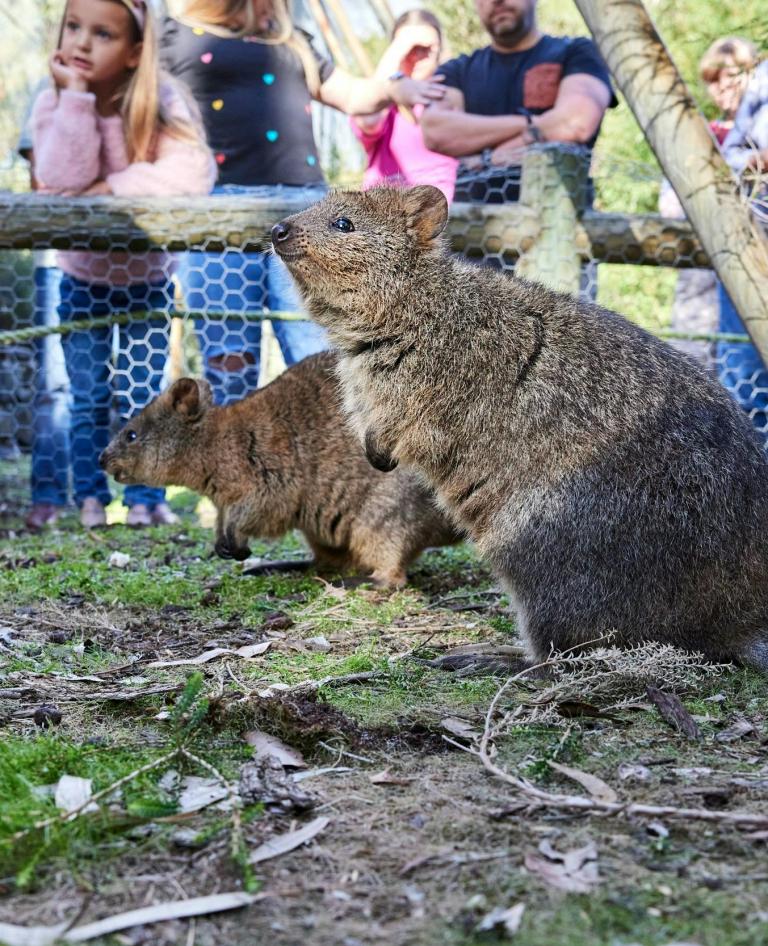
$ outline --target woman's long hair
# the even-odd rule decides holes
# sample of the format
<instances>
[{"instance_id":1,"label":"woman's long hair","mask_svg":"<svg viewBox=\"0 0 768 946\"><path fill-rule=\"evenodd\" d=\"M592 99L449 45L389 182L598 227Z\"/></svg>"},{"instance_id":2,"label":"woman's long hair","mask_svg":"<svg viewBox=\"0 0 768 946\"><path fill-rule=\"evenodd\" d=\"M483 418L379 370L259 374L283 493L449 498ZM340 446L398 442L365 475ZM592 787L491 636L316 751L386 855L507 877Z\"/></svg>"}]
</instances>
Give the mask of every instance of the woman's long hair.
<instances>
[{"instance_id":1,"label":"woman's long hair","mask_svg":"<svg viewBox=\"0 0 768 946\"><path fill-rule=\"evenodd\" d=\"M207 148L202 122L196 105L183 86L160 69L155 21L149 4L144 5L144 24L142 29L132 11L130 3L123 0L109 0L126 8L130 14L133 43L143 43L138 64L122 87L117 90L115 98L121 114L129 163L153 160L158 134L164 132L202 148ZM177 98L183 98L189 112L189 120L170 113L167 103L168 92L172 85ZM62 34L68 12L66 6L62 22Z\"/></svg>"},{"instance_id":2,"label":"woman's long hair","mask_svg":"<svg viewBox=\"0 0 768 946\"><path fill-rule=\"evenodd\" d=\"M254 41L270 45L285 45L294 51L301 61L308 87L313 97L318 97L321 82L318 65L309 43L303 34L295 29L285 0L272 0L272 13L269 32L259 32L256 14L252 0L187 0L183 4L179 19L187 25L203 28L208 32L224 38L252 37ZM242 21L242 27L233 29L230 24L234 21Z\"/></svg>"}]
</instances>

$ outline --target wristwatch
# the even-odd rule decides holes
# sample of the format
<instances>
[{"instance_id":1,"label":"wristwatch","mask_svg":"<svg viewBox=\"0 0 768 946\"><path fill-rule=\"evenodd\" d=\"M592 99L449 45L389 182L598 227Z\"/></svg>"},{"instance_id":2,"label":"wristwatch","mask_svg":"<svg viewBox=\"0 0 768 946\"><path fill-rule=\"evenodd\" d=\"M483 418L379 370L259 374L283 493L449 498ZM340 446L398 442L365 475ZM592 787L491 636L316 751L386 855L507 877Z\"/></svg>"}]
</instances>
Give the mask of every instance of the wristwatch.
<instances>
[{"instance_id":1,"label":"wristwatch","mask_svg":"<svg viewBox=\"0 0 768 946\"><path fill-rule=\"evenodd\" d=\"M531 137L533 142L542 142L546 140L540 128L533 123L533 117L531 113L528 109L522 107L518 109L519 114L526 118L527 124L527 130Z\"/></svg>"}]
</instances>

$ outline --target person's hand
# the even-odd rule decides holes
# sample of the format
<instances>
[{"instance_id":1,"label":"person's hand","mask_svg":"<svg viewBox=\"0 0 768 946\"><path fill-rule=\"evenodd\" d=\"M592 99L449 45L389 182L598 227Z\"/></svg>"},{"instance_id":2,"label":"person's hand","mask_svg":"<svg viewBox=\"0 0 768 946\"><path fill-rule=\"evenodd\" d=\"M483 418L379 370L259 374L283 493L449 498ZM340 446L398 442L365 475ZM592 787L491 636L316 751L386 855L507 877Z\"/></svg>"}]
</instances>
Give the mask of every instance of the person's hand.
<instances>
[{"instance_id":1,"label":"person's hand","mask_svg":"<svg viewBox=\"0 0 768 946\"><path fill-rule=\"evenodd\" d=\"M746 164L746 168L757 171L759 173L764 173L768 172L768 147L759 151L753 152L749 157Z\"/></svg>"},{"instance_id":2,"label":"person's hand","mask_svg":"<svg viewBox=\"0 0 768 946\"><path fill-rule=\"evenodd\" d=\"M433 101L439 101L445 96L445 90L441 84L443 77L439 76L423 81L414 80L407 77L389 81L389 88L392 101L396 104L410 108L416 105L426 105Z\"/></svg>"},{"instance_id":3,"label":"person's hand","mask_svg":"<svg viewBox=\"0 0 768 946\"><path fill-rule=\"evenodd\" d=\"M496 146L491 153L490 160L492 165L499 166L507 166L520 164L527 142L525 133L521 133Z\"/></svg>"},{"instance_id":4,"label":"person's hand","mask_svg":"<svg viewBox=\"0 0 768 946\"><path fill-rule=\"evenodd\" d=\"M475 154L463 156L460 160L460 167L462 171L473 171L483 169L484 165L483 155L479 153Z\"/></svg>"},{"instance_id":5,"label":"person's hand","mask_svg":"<svg viewBox=\"0 0 768 946\"><path fill-rule=\"evenodd\" d=\"M49 62L51 74L55 84L59 89L80 92L84 92L88 91L88 86L87 81L83 74L75 67L65 63L61 51L57 50L51 57Z\"/></svg>"},{"instance_id":6,"label":"person's hand","mask_svg":"<svg viewBox=\"0 0 768 946\"><path fill-rule=\"evenodd\" d=\"M436 42L437 36L433 27L426 24L407 24L400 27L384 55L395 62L401 67L407 58L418 48L427 54L436 48Z\"/></svg>"},{"instance_id":7,"label":"person's hand","mask_svg":"<svg viewBox=\"0 0 768 946\"><path fill-rule=\"evenodd\" d=\"M108 184L105 181L101 180L97 181L88 188L81 192L80 196L100 196L111 195L112 192Z\"/></svg>"}]
</instances>

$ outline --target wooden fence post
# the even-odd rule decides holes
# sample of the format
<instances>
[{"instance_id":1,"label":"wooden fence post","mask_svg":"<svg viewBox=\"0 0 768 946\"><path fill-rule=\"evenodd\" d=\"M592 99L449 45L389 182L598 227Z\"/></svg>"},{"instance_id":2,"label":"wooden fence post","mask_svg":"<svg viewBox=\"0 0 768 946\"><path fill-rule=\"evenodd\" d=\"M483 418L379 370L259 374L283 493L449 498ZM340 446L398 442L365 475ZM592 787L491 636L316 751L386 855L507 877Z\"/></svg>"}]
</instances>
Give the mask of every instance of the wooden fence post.
<instances>
[{"instance_id":1,"label":"wooden fence post","mask_svg":"<svg viewBox=\"0 0 768 946\"><path fill-rule=\"evenodd\" d=\"M731 297L764 361L768 364L768 244L751 218L733 175L696 106L641 0L575 0L617 83L678 196L713 265Z\"/></svg>"},{"instance_id":2,"label":"wooden fence post","mask_svg":"<svg viewBox=\"0 0 768 946\"><path fill-rule=\"evenodd\" d=\"M516 275L535 280L555 289L576 294L580 287L582 264L577 239L577 232L581 216L587 204L589 158L584 149L554 144L544 144L530 147L523 158L520 203L536 213L540 228L539 234L530 248L522 254L515 268Z\"/></svg>"}]
</instances>

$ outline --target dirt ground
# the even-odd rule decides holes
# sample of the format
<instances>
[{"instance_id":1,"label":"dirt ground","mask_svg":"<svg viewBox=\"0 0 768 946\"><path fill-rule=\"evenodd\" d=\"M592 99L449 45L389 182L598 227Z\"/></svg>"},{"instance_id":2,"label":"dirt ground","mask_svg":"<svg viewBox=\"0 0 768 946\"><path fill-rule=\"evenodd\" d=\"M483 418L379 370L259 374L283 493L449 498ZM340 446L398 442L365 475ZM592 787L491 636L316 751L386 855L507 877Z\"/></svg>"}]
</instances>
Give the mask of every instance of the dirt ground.
<instances>
[{"instance_id":1,"label":"dirt ground","mask_svg":"<svg viewBox=\"0 0 768 946\"><path fill-rule=\"evenodd\" d=\"M181 492L172 498L183 524L149 534L117 525L85 538L71 516L42 537L25 534L18 520L18 475L5 478L0 570L0 921L23 926L85 923L147 905L248 888L258 899L241 910L129 928L93 943L354 946L358 944L471 944L509 940L529 946L697 943L701 946L759 946L768 942L768 829L757 820L768 813L768 698L764 680L740 669L659 666L641 679L617 669L614 689L601 690L587 672L540 711L531 708L553 681L523 676L505 692L499 706L509 715L496 737L495 765L551 794L599 798L698 811L699 815L640 816L540 805L485 770L476 752L491 700L520 664L505 649L516 642L505 601L468 547L428 552L414 568L409 589L392 594L305 574L243 576L241 567L213 558L209 530L197 524L194 496ZM97 809L65 822L49 791L65 774L91 779L94 793L122 783L99 800ZM213 805L186 811L178 785L190 776L236 787L235 812ZM247 734L258 729L303 756L303 768L275 766L270 790ZM317 822L328 819L308 843L266 860L247 863L263 843ZM680 700L688 736L664 719L647 683ZM303 556L296 538L254 549L261 558ZM495 657L455 655L461 645L496 647ZM737 824L722 817L751 811L756 823ZM199 692L187 681L196 670L203 675ZM113 553L130 556L119 568ZM237 651L262 644L262 653Z\"/></svg>"}]
</instances>

